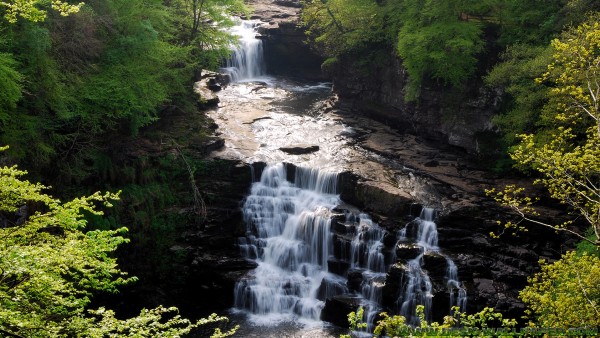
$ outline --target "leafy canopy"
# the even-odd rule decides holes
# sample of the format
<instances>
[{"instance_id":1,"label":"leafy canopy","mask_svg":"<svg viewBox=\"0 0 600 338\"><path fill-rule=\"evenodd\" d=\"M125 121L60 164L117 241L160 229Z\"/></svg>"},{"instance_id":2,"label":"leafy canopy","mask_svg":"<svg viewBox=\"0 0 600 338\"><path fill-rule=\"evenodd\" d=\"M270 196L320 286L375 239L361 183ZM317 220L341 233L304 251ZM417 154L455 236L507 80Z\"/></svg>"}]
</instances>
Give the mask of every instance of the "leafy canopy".
<instances>
[{"instance_id":1,"label":"leafy canopy","mask_svg":"<svg viewBox=\"0 0 600 338\"><path fill-rule=\"evenodd\" d=\"M587 222L594 231L594 238L590 241L600 247L600 25L597 15L592 15L586 23L565 32L560 39L553 40L552 45L554 50L552 60L543 76L535 81L549 85L549 101L544 107L543 117L553 129L543 134L526 134L520 136L521 142L511 154L512 159L522 168L530 168L538 173L539 177L535 182L547 188L553 198L570 207L573 213ZM566 228L572 221L561 224L545 224L534 219L538 215L533 206L534 199L523 195L524 189L509 185L503 192L488 191L499 202L511 208L521 215L523 220L528 220L577 235L582 240L589 240L584 236ZM505 228L523 228L520 224L508 223Z\"/></svg>"},{"instance_id":2,"label":"leafy canopy","mask_svg":"<svg viewBox=\"0 0 600 338\"><path fill-rule=\"evenodd\" d=\"M93 294L98 291L116 293L119 286L134 282L136 278L130 277L118 267L116 260L112 255L119 245L129 241L122 236L126 229L85 231L86 223L83 212L101 215L96 206L110 206L110 201L118 199L118 193L95 194L66 202L62 202L42 192L46 187L23 180L24 172L15 167L1 167L0 172L0 252L0 335L19 337L102 337L113 336L136 337L178 337L203 324L227 319L214 315L196 322L192 322L179 316L176 308L159 307L151 310L143 310L139 316L125 320L117 319L114 312L103 308L92 310L88 308ZM234 329L228 332L215 331L214 337L223 337L233 334Z\"/></svg>"},{"instance_id":3,"label":"leafy canopy","mask_svg":"<svg viewBox=\"0 0 600 338\"><path fill-rule=\"evenodd\" d=\"M568 328L572 327L593 328L600 326L600 258L590 255L578 255L574 252L570 252L563 255L562 259L552 264L542 264L542 271L528 279L530 285L520 292L520 297L529 307L528 314L537 318L534 324L544 327L555 328Z\"/></svg>"},{"instance_id":4,"label":"leafy canopy","mask_svg":"<svg viewBox=\"0 0 600 338\"><path fill-rule=\"evenodd\" d=\"M0 8L5 7L6 11L4 15L5 19L12 23L16 23L19 16L27 20L35 22L44 21L47 16L46 8L50 7L58 12L63 16L67 16L71 14L77 13L84 4L83 2L74 5L60 0L12 0L8 1L0 1Z\"/></svg>"},{"instance_id":5,"label":"leafy canopy","mask_svg":"<svg viewBox=\"0 0 600 338\"><path fill-rule=\"evenodd\" d=\"M416 99L419 93L419 89L424 79L433 79L449 85L460 85L474 73L477 61L475 56L483 50L482 27L480 20L472 20L468 15L486 13L490 10L489 2L453 0L441 2L414 0L391 0L387 1L359 0L342 1L336 0L313 0L307 2L302 13L302 20L308 31L308 36L317 48L332 60L340 56L353 56L355 51L383 48L395 50L402 59L409 76L409 81L405 97L410 100Z\"/></svg>"}]
</instances>

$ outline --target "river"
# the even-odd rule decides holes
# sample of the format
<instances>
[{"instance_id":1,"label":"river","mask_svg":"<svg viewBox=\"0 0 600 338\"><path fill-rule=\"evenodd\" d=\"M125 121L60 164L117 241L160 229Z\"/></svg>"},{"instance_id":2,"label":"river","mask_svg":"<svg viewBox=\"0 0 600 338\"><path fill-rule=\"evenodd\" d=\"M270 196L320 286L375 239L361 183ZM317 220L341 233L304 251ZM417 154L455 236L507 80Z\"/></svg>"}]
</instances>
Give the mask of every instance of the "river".
<instances>
[{"instance_id":1,"label":"river","mask_svg":"<svg viewBox=\"0 0 600 338\"><path fill-rule=\"evenodd\" d=\"M444 281L447 287L447 308L455 304L465 309L468 295L458 279L456 264L438 248L434 209L424 208L414 215L414 221L398 225L399 233L391 233L381 227L368 215L342 201L338 187L339 173L350 172L377 183L379 188L397 189L400 184L409 189L407 197L427 202L426 181L410 174L403 182L389 175L391 169L406 169L403 163L379 154L376 149L396 143L398 147L410 146L414 139L396 134L384 125L365 118L344 116L328 109L331 104L331 83L306 81L301 78L286 78L268 75L262 56L262 41L255 38L254 21L243 21L233 29L240 39L232 58L222 71L230 75L232 82L219 93L220 104L208 114L218 125L218 135L225 140L225 147L212 156L245 161L249 163L264 162L242 207L247 230L246 236L238 238L237 246L244 257L255 261L259 266L236 284L235 303L230 315L234 321L241 324L238 334L244 337L334 337L344 330L321 320L336 311L332 298L365 307L365 320L372 325L377 314L384 310L382 294L390 268L403 269L404 287L397 290L393 307L415 325L418 320L414 315L416 304L425 304L427 315L431 312L433 292L432 283L423 267L426 255L442 256L447 265ZM411 245L419 251L399 268L395 248L400 245ZM431 207L440 202L432 199Z\"/></svg>"}]
</instances>

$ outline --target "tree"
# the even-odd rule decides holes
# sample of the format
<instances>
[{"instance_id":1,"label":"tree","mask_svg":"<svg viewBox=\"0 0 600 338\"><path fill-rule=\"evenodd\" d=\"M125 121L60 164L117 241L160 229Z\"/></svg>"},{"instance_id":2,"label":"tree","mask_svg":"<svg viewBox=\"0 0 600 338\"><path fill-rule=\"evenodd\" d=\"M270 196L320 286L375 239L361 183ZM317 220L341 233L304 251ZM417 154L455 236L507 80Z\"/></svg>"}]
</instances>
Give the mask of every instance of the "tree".
<instances>
[{"instance_id":1,"label":"tree","mask_svg":"<svg viewBox=\"0 0 600 338\"><path fill-rule=\"evenodd\" d=\"M67 16L74 13L77 13L84 4L83 2L74 5L60 0L11 0L9 1L0 1L0 7L4 7L6 10L4 16L10 23L16 23L19 17L35 22L44 21L47 15L46 9L48 6L57 11L63 16Z\"/></svg>"},{"instance_id":2,"label":"tree","mask_svg":"<svg viewBox=\"0 0 600 338\"><path fill-rule=\"evenodd\" d=\"M135 282L135 278L120 270L112 254L118 246L129 241L123 235L128 229L86 231L86 222L83 213L103 214L96 208L101 205L110 206L110 201L118 199L118 194L95 194L63 203L42 192L46 187L23 180L22 176L26 174L15 166L0 168L0 286L0 335L11 337L99 337L114 336L137 337L180 337L200 325L227 320L215 315L193 322L178 315L177 309L160 307L150 310L143 309L139 316L125 320L117 319L114 312L103 308L93 310L88 307L95 292L118 292L119 286ZM234 329L224 333L217 329L212 337L223 337L233 334Z\"/></svg>"},{"instance_id":3,"label":"tree","mask_svg":"<svg viewBox=\"0 0 600 338\"><path fill-rule=\"evenodd\" d=\"M320 0L313 0L307 2L302 12L302 21L307 30L307 34L321 52L329 57L335 57L379 43L386 42L387 38L384 29L385 11L374 0L353 0L349 1L337 0L324 1ZM395 27L387 27L393 29Z\"/></svg>"},{"instance_id":4,"label":"tree","mask_svg":"<svg viewBox=\"0 0 600 338\"><path fill-rule=\"evenodd\" d=\"M8 116L3 116L4 111L15 108L17 102L21 97L21 84L22 76L16 69L16 62L12 56L12 55L4 53L0 53L0 125Z\"/></svg>"},{"instance_id":5,"label":"tree","mask_svg":"<svg viewBox=\"0 0 600 338\"><path fill-rule=\"evenodd\" d=\"M358 51L386 48L385 52L394 49L401 58L409 76L409 81L405 95L407 100L414 100L418 97L421 84L426 79L433 79L444 84L456 86L463 83L474 74L477 62L476 55L483 50L484 43L482 37L482 20L474 17L487 14L495 0L485 1L470 1L454 0L441 2L412 0L392 0L388 1L360 0L343 1L339 0L313 0L307 2L302 13L302 19L309 37L320 51L332 60L343 55L355 57ZM366 63L373 62L370 56L368 60L358 60Z\"/></svg>"},{"instance_id":6,"label":"tree","mask_svg":"<svg viewBox=\"0 0 600 338\"><path fill-rule=\"evenodd\" d=\"M397 9L401 16L402 26L398 34L397 51L403 62L409 76L409 81L406 91L406 99L415 100L419 95L421 84L425 78L431 78L453 86L460 85L473 75L477 61L475 55L483 50L482 29L482 22L470 18L471 11L486 12L483 8L475 8L470 1L450 1L440 2L407 0L401 2L401 6Z\"/></svg>"},{"instance_id":7,"label":"tree","mask_svg":"<svg viewBox=\"0 0 600 338\"><path fill-rule=\"evenodd\" d=\"M533 206L535 199L524 195L524 189L509 185L502 192L488 191L500 203L511 208L520 215L521 219L543 225L556 230L568 232L583 240L590 241L600 248L600 24L597 15L592 15L587 22L578 27L567 30L560 38L553 41L552 46L554 50L553 59L544 75L535 81L550 85L549 102L545 105L542 117L554 128L547 133L520 135L521 142L510 155L519 167L532 169L540 176L534 182L547 188L551 196L569 207L576 217L585 220L595 232L592 240L566 227L573 223L574 219L560 224L548 224L535 219L538 214ZM524 229L520 222L505 224L506 228Z\"/></svg>"},{"instance_id":8,"label":"tree","mask_svg":"<svg viewBox=\"0 0 600 338\"><path fill-rule=\"evenodd\" d=\"M573 251L563 255L562 259L552 264L542 264L542 271L528 279L530 285L520 292L520 297L529 307L529 315L534 315L537 319L536 324L541 327L554 328L567 328L571 327L586 328L596 328L600 326L600 258L586 254L577 255Z\"/></svg>"},{"instance_id":9,"label":"tree","mask_svg":"<svg viewBox=\"0 0 600 338\"><path fill-rule=\"evenodd\" d=\"M231 52L231 46L237 42L236 38L230 34L227 29L235 24L234 17L248 13L248 9L241 0L169 0L167 3L175 29L172 33L173 37L177 42L189 48L192 57L191 62L198 69L215 69L222 65L223 59L227 58Z\"/></svg>"}]
</instances>

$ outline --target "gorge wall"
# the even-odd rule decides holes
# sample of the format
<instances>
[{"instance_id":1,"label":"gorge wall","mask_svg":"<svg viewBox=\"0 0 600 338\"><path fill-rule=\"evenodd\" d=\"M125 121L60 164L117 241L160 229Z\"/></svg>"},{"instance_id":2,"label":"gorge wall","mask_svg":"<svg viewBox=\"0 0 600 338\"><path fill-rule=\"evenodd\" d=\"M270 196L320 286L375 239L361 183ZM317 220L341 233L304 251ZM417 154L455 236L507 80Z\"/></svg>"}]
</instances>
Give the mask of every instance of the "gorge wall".
<instances>
[{"instance_id":1,"label":"gorge wall","mask_svg":"<svg viewBox=\"0 0 600 338\"><path fill-rule=\"evenodd\" d=\"M368 116L400 130L418 135L439 143L458 147L476 155L485 151L486 135L494 130L491 120L499 107L500 94L484 87L482 81L473 81L461 90L452 89L435 82L425 82L420 91L420 95L416 102L405 102L405 86L407 82L407 75L401 60L392 52L379 52L383 55L378 58L378 62L365 65L356 56L339 58L328 71L333 78L335 92L340 100L349 101L354 112Z\"/></svg>"}]
</instances>

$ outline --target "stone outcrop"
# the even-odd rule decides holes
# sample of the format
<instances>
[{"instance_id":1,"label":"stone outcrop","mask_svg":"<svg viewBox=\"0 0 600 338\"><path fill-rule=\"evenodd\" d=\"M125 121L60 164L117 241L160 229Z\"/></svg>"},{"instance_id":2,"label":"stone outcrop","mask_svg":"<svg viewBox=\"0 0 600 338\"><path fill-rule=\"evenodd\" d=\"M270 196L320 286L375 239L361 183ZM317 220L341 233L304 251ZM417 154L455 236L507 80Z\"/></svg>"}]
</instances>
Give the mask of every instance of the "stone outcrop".
<instances>
[{"instance_id":1,"label":"stone outcrop","mask_svg":"<svg viewBox=\"0 0 600 338\"><path fill-rule=\"evenodd\" d=\"M181 307L198 311L204 311L208 303L212 311L223 310L230 307L233 302L233 289L237 281L250 270L256 267L256 263L242 258L234 244L237 238L244 235L246 231L243 223L240 203L249 190L252 180L250 165L241 162L217 159L207 162L208 167L197 178L197 185L202 187L202 192L206 205L206 218L201 227L191 228L181 235L177 245L171 248L171 252L181 258L181 278L185 279L181 284L183 288L171 291L172 296L178 298ZM202 304L197 304L196 299L203 299Z\"/></svg>"},{"instance_id":2,"label":"stone outcrop","mask_svg":"<svg viewBox=\"0 0 600 338\"><path fill-rule=\"evenodd\" d=\"M264 44L264 53L268 74L284 75L309 79L327 79L326 75L322 73L320 66L324 59L318 55L305 43L306 39L303 28L298 26L301 3L297 0L251 0L250 4L254 11L250 19L259 19L262 23L258 29Z\"/></svg>"},{"instance_id":3,"label":"stone outcrop","mask_svg":"<svg viewBox=\"0 0 600 338\"><path fill-rule=\"evenodd\" d=\"M282 151L286 153L294 155L298 155L307 154L315 152L319 150L319 146L317 145L296 144L298 145L292 145L285 147L278 148Z\"/></svg>"},{"instance_id":4,"label":"stone outcrop","mask_svg":"<svg viewBox=\"0 0 600 338\"><path fill-rule=\"evenodd\" d=\"M216 93L221 90L223 86L227 85L230 81L230 79L227 75L205 70L201 71L200 78L193 86L193 90L198 96L198 104L200 108L215 107L219 102L219 98Z\"/></svg>"},{"instance_id":5,"label":"stone outcrop","mask_svg":"<svg viewBox=\"0 0 600 338\"><path fill-rule=\"evenodd\" d=\"M467 90L456 93L449 88L436 83L426 83L422 86L418 102L405 102L405 88L407 81L407 75L401 61L391 50L387 57L381 58L383 63L367 66L357 64L357 57L339 57L337 63L328 71L334 80L334 91L338 94L340 99L351 102L354 113L365 115L380 121L399 130L410 132L440 143L460 147L473 154L478 154L487 150L483 148L494 128L491 119L499 109L500 93L485 88L482 82L470 83Z\"/></svg>"}]
</instances>

